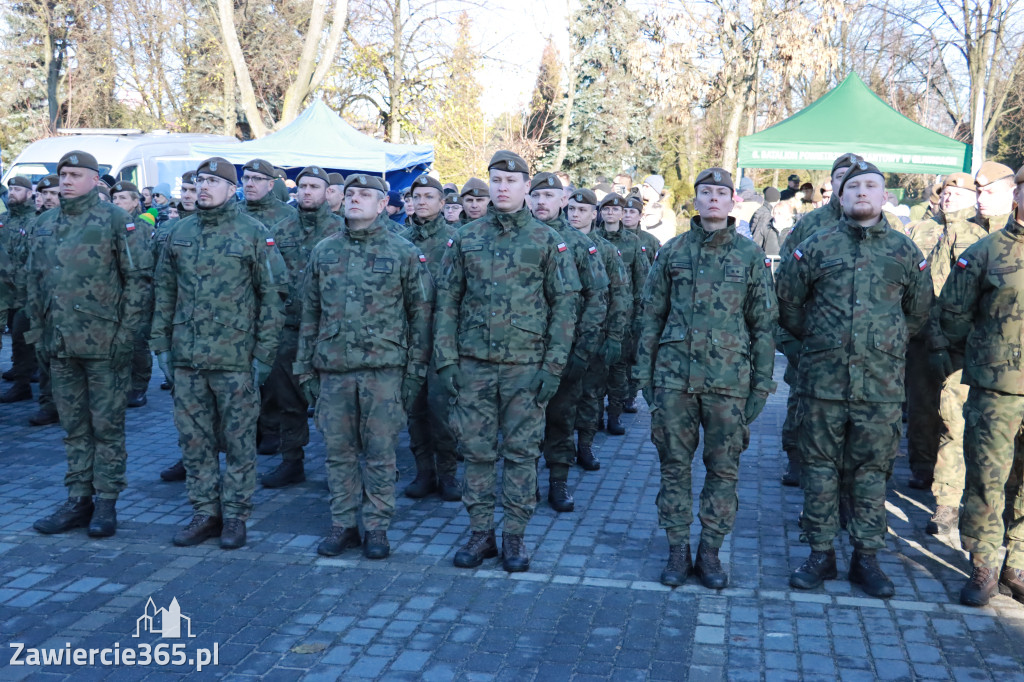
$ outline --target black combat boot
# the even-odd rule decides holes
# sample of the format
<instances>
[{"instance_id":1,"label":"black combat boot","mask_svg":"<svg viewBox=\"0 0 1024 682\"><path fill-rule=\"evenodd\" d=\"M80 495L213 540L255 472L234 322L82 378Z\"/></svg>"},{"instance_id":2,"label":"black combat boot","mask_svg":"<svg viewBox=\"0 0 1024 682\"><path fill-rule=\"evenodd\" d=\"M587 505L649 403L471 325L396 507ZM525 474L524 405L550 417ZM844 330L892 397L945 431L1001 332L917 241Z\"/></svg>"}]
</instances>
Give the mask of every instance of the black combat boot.
<instances>
[{"instance_id":1,"label":"black combat boot","mask_svg":"<svg viewBox=\"0 0 1024 682\"><path fill-rule=\"evenodd\" d=\"M826 551L812 550L809 557L802 564L791 576L789 582L792 587L799 589L814 589L821 586L825 580L835 579L838 575L836 563L836 554L834 548Z\"/></svg>"},{"instance_id":2,"label":"black combat boot","mask_svg":"<svg viewBox=\"0 0 1024 682\"><path fill-rule=\"evenodd\" d=\"M885 574L878 563L877 556L873 554L866 554L855 550L852 557L848 577L850 582L861 586L864 592L871 596L878 598L888 598L893 596L895 592L893 583Z\"/></svg>"},{"instance_id":3,"label":"black combat boot","mask_svg":"<svg viewBox=\"0 0 1024 682\"><path fill-rule=\"evenodd\" d=\"M781 483L785 486L792 487L799 487L800 483L800 478L801 466L798 458L787 453L789 458L786 470L781 479Z\"/></svg>"},{"instance_id":4,"label":"black combat boot","mask_svg":"<svg viewBox=\"0 0 1024 682\"><path fill-rule=\"evenodd\" d=\"M246 543L246 524L244 520L237 518L226 518L223 523L223 528L221 534L220 547L223 549L235 549L243 547Z\"/></svg>"},{"instance_id":5,"label":"black combat boot","mask_svg":"<svg viewBox=\"0 0 1024 682\"><path fill-rule=\"evenodd\" d=\"M633 393L626 401L623 407L623 412L629 414L635 414L639 411L636 405L636 397Z\"/></svg>"},{"instance_id":6,"label":"black combat boot","mask_svg":"<svg viewBox=\"0 0 1024 682\"><path fill-rule=\"evenodd\" d=\"M974 564L970 578L960 591L960 603L967 606L980 607L986 606L991 598L998 592L998 577L995 569L986 565Z\"/></svg>"},{"instance_id":7,"label":"black combat boot","mask_svg":"<svg viewBox=\"0 0 1024 682\"><path fill-rule=\"evenodd\" d=\"M10 403L24 401L29 401L33 399L33 395L30 384L26 381L22 381L14 384L6 391L0 395L0 403Z\"/></svg>"},{"instance_id":8,"label":"black combat boot","mask_svg":"<svg viewBox=\"0 0 1024 682\"><path fill-rule=\"evenodd\" d=\"M600 462L593 452L592 436L586 437L581 435L578 441L576 462L582 468L587 471L596 471L600 469Z\"/></svg>"},{"instance_id":9,"label":"black combat boot","mask_svg":"<svg viewBox=\"0 0 1024 682\"><path fill-rule=\"evenodd\" d=\"M57 411L52 408L48 409L40 408L34 415L30 417L28 421L31 426L45 426L59 423L59 417Z\"/></svg>"},{"instance_id":10,"label":"black combat boot","mask_svg":"<svg viewBox=\"0 0 1024 682\"><path fill-rule=\"evenodd\" d=\"M999 578L999 591L1006 596L1010 596L1017 601L1024 604L1024 570L1013 568L1005 564Z\"/></svg>"},{"instance_id":11,"label":"black combat boot","mask_svg":"<svg viewBox=\"0 0 1024 682\"><path fill-rule=\"evenodd\" d=\"M366 531L364 536L363 549L364 556L368 559L375 560L379 560L387 558L390 553L390 547L385 529Z\"/></svg>"},{"instance_id":12,"label":"black combat boot","mask_svg":"<svg viewBox=\"0 0 1024 682\"><path fill-rule=\"evenodd\" d=\"M347 549L359 547L361 543L359 532L357 527L332 526L330 534L318 544L317 550L318 554L325 556L335 556L341 553Z\"/></svg>"},{"instance_id":13,"label":"black combat boot","mask_svg":"<svg viewBox=\"0 0 1024 682\"><path fill-rule=\"evenodd\" d=\"M94 509L87 533L91 537L108 537L113 536L116 532L117 523L116 512L116 499L102 498L97 497L94 501Z\"/></svg>"},{"instance_id":14,"label":"black combat boot","mask_svg":"<svg viewBox=\"0 0 1024 682\"><path fill-rule=\"evenodd\" d=\"M222 532L222 517L197 514L192 519L188 525L174 536L172 541L175 546L193 546L201 543L208 539L220 536Z\"/></svg>"},{"instance_id":15,"label":"black combat boot","mask_svg":"<svg viewBox=\"0 0 1024 682\"><path fill-rule=\"evenodd\" d=\"M693 567L689 543L669 546L669 557L665 568L662 572L660 578L661 583L671 587L681 586L693 572Z\"/></svg>"},{"instance_id":16,"label":"black combat boot","mask_svg":"<svg viewBox=\"0 0 1024 682\"><path fill-rule=\"evenodd\" d=\"M51 515L38 520L33 525L34 529L43 534L53 534L62 533L75 528L88 526L94 510L94 504L92 498L88 496L70 497Z\"/></svg>"},{"instance_id":17,"label":"black combat boot","mask_svg":"<svg viewBox=\"0 0 1024 682\"><path fill-rule=\"evenodd\" d=\"M473 531L468 542L458 550L452 563L457 567L468 568L474 568L481 565L484 559L497 557L498 552L494 529L487 531Z\"/></svg>"},{"instance_id":18,"label":"black combat boot","mask_svg":"<svg viewBox=\"0 0 1024 682\"><path fill-rule=\"evenodd\" d=\"M184 481L186 478L186 471L182 460L179 459L175 464L171 465L160 472L160 477L163 481L170 482L175 482Z\"/></svg>"},{"instance_id":19,"label":"black combat boot","mask_svg":"<svg viewBox=\"0 0 1024 682\"><path fill-rule=\"evenodd\" d=\"M728 577L722 567L719 557L719 549L711 547L702 542L698 546L696 561L694 565L694 571L705 588L719 590L725 588L728 584Z\"/></svg>"},{"instance_id":20,"label":"black combat boot","mask_svg":"<svg viewBox=\"0 0 1024 682\"><path fill-rule=\"evenodd\" d=\"M530 557L525 545L524 535L520 534L512 534L505 532L502 538L502 546L503 566L504 570L510 573L528 571L530 566Z\"/></svg>"},{"instance_id":21,"label":"black combat boot","mask_svg":"<svg viewBox=\"0 0 1024 682\"><path fill-rule=\"evenodd\" d=\"M908 487L919 490L930 490L934 479L932 473L926 472L912 471L910 478L908 480Z\"/></svg>"},{"instance_id":22,"label":"black combat boot","mask_svg":"<svg viewBox=\"0 0 1024 682\"><path fill-rule=\"evenodd\" d=\"M607 432L609 435L620 436L625 434L625 429L620 422L621 414L621 408L614 408L609 405L607 416Z\"/></svg>"},{"instance_id":23,"label":"black combat boot","mask_svg":"<svg viewBox=\"0 0 1024 682\"><path fill-rule=\"evenodd\" d=\"M306 478L304 471L303 459L284 459L274 470L263 475L261 479L261 483L264 488L269 488L273 489L285 487L294 484L304 482Z\"/></svg>"},{"instance_id":24,"label":"black combat boot","mask_svg":"<svg viewBox=\"0 0 1024 682\"><path fill-rule=\"evenodd\" d=\"M570 512L574 511L574 499L567 489L567 481L549 481L548 501L551 508L560 513Z\"/></svg>"},{"instance_id":25,"label":"black combat boot","mask_svg":"<svg viewBox=\"0 0 1024 682\"><path fill-rule=\"evenodd\" d=\"M148 401L145 389L137 391L129 391L126 405L128 408L137 408L145 406Z\"/></svg>"},{"instance_id":26,"label":"black combat boot","mask_svg":"<svg viewBox=\"0 0 1024 682\"><path fill-rule=\"evenodd\" d=\"M438 476L438 485L442 501L452 502L461 501L462 497L462 491L459 483L455 476L447 475Z\"/></svg>"},{"instance_id":27,"label":"black combat boot","mask_svg":"<svg viewBox=\"0 0 1024 682\"><path fill-rule=\"evenodd\" d=\"M405 488L404 493L407 497L415 499L421 499L437 491L437 477L434 469L421 469L417 466L417 473L415 479Z\"/></svg>"},{"instance_id":28,"label":"black combat boot","mask_svg":"<svg viewBox=\"0 0 1024 682\"><path fill-rule=\"evenodd\" d=\"M938 505L935 512L931 517L926 527L926 533L933 535L947 535L958 525L959 509L954 507L943 505Z\"/></svg>"}]
</instances>

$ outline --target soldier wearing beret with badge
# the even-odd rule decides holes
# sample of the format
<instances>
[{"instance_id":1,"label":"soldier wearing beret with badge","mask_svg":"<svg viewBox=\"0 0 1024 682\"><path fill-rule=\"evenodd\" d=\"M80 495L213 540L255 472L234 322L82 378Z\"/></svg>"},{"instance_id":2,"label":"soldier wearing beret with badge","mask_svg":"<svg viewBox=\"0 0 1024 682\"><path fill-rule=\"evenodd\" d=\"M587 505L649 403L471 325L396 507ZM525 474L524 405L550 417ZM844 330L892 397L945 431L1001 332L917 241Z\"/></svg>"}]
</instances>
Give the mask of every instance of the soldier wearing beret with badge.
<instances>
[{"instance_id":1,"label":"soldier wearing beret with badge","mask_svg":"<svg viewBox=\"0 0 1024 682\"><path fill-rule=\"evenodd\" d=\"M467 223L477 219L485 215L490 201L488 186L485 182L477 178L473 177L466 182L461 191L460 196L464 212L463 222Z\"/></svg>"},{"instance_id":2,"label":"soldier wearing beret with badge","mask_svg":"<svg viewBox=\"0 0 1024 682\"><path fill-rule=\"evenodd\" d=\"M251 513L256 480L256 429L259 412L258 390L271 371L284 322L283 300L287 294L287 270L270 231L253 217L242 212L234 197L238 180L234 166L222 157L211 157L200 164L196 171L199 213L176 223L170 232L154 278L155 305L152 326L151 345L162 371L173 381L174 415L186 473L186 485L194 514L190 523L172 538L175 546L192 546L219 535L221 549L235 549L246 544L246 521ZM219 452L225 451L225 468L221 472Z\"/></svg>"},{"instance_id":3,"label":"soldier wearing beret with badge","mask_svg":"<svg viewBox=\"0 0 1024 682\"><path fill-rule=\"evenodd\" d=\"M711 168L700 173L695 182L695 207L699 215L692 218L690 230L663 245L645 286L639 349L635 373L652 413L651 438L658 450L661 466L661 485L657 499L659 526L665 529L669 543L669 558L660 580L667 585L680 586L693 570L706 588L723 589L729 581L718 556L725 537L732 530L738 506L737 487L740 455L749 440L749 426L763 409L769 393L773 392L774 332L778 320L769 259L751 240L738 238L732 211L734 190L731 174L721 168ZM695 563L691 563L689 538L692 519L691 466L702 426L704 433L703 459L708 473L700 495L699 514L702 529Z\"/></svg>"},{"instance_id":4,"label":"soldier wearing beret with badge","mask_svg":"<svg viewBox=\"0 0 1024 682\"><path fill-rule=\"evenodd\" d=\"M336 172L330 172L328 176L327 202L329 205L332 213L344 217L344 211L343 207L344 199L344 176Z\"/></svg>"},{"instance_id":5,"label":"soldier wearing beret with badge","mask_svg":"<svg viewBox=\"0 0 1024 682\"><path fill-rule=\"evenodd\" d=\"M471 538L454 556L454 565L469 569L498 554L494 528L496 471L498 458L503 459L504 530L502 540L503 566L509 572L527 571L530 560L523 536L536 504L536 464L544 432L546 405L555 394L572 345L580 285L566 244L557 232L535 220L526 206L530 175L526 161L510 151L498 151L489 162L489 192L492 203L485 216L458 229L450 241L439 278L435 320L434 355L441 381L454 399L451 421L465 461L463 500L470 517Z\"/></svg>"},{"instance_id":6,"label":"soldier wearing beret with badge","mask_svg":"<svg viewBox=\"0 0 1024 682\"><path fill-rule=\"evenodd\" d=\"M0 237L3 247L15 265L14 286L7 322L11 332L11 349L12 369L4 373L4 378L13 381L12 386L0 396L0 402L6 403L33 399L30 383L37 366L35 348L24 341L24 334L29 328L29 322L24 310L26 281L24 267L27 256L27 235L32 231L36 216L32 200L33 190L31 182L25 176L14 176L8 180L8 213L0 224Z\"/></svg>"},{"instance_id":7,"label":"soldier wearing beret with badge","mask_svg":"<svg viewBox=\"0 0 1024 682\"><path fill-rule=\"evenodd\" d=\"M26 309L31 326L25 340L37 344L49 358L53 396L66 435L68 500L51 515L33 524L40 533L53 534L87 524L90 537L106 537L116 533L116 500L126 485L125 413L129 364L134 338L147 313L152 272L152 254L148 245L149 233L137 228L129 215L113 204L99 201L96 189L99 179L98 164L91 154L73 150L60 159L57 168L61 193L60 206L39 216L28 247Z\"/></svg>"},{"instance_id":8,"label":"soldier wearing beret with badge","mask_svg":"<svg viewBox=\"0 0 1024 682\"><path fill-rule=\"evenodd\" d=\"M812 548L809 558L789 577L792 587L809 590L838 575L834 542L839 530L839 499L841 488L850 490L852 514L847 527L854 549L848 578L871 596L883 598L894 595L894 587L878 563L877 552L885 547L885 490L897 452L901 429L901 405L904 399L904 364L908 339L926 323L933 296L927 259L907 236L890 228L881 210L885 196L884 175L873 165L857 159L844 176L837 193L844 214L839 223L807 238L783 261L777 279L780 324L802 344L799 361L800 398L797 407L798 448L802 458L801 482L804 494L803 536Z\"/></svg>"},{"instance_id":9,"label":"soldier wearing beret with badge","mask_svg":"<svg viewBox=\"0 0 1024 682\"><path fill-rule=\"evenodd\" d=\"M332 529L316 550L322 555L333 556L362 543L365 558L381 560L391 553L387 533L395 507L395 447L409 410L424 384L430 355L433 287L423 254L411 242L391 232L386 212L387 192L383 178L353 173L345 182L345 224L342 230L318 243L310 254L302 286L302 319L294 371L315 408L315 421L325 440ZM361 511L364 532L361 539L356 514Z\"/></svg>"}]
</instances>

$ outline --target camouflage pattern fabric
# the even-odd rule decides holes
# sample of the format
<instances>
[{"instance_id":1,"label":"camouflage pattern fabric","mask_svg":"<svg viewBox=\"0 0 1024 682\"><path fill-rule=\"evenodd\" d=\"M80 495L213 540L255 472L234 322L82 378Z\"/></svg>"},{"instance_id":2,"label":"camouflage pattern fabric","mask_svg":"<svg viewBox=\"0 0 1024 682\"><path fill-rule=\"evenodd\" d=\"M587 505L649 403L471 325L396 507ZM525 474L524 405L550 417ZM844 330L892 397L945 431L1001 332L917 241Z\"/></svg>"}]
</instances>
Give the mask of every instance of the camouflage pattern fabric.
<instances>
[{"instance_id":1,"label":"camouflage pattern fabric","mask_svg":"<svg viewBox=\"0 0 1024 682\"><path fill-rule=\"evenodd\" d=\"M186 472L186 488L195 514L247 520L252 512L252 497L256 484L256 428L259 406L252 370L233 371L192 369L178 366L173 369L174 420L179 434L179 443ZM225 453L225 467L221 473L219 452L222 448Z\"/></svg>"},{"instance_id":2,"label":"camouflage pattern fabric","mask_svg":"<svg viewBox=\"0 0 1024 682\"><path fill-rule=\"evenodd\" d=\"M656 255L661 246L661 243L656 236L638 226L637 228L625 228L634 234L639 239L641 246L641 251L648 262L648 267L653 266Z\"/></svg>"},{"instance_id":3,"label":"camouflage pattern fabric","mask_svg":"<svg viewBox=\"0 0 1024 682\"><path fill-rule=\"evenodd\" d=\"M110 359L84 359L63 357L53 359L51 365L53 388L53 397L62 427L66 431L65 442L68 466L64 481L69 497L96 496L115 500L126 485L125 413L127 396L128 368L124 363L116 363Z\"/></svg>"},{"instance_id":4,"label":"camouflage pattern fabric","mask_svg":"<svg viewBox=\"0 0 1024 682\"><path fill-rule=\"evenodd\" d=\"M939 417L939 396L942 389L941 377L937 377L930 365L928 343L924 333L920 332L909 340L906 358L907 439L909 464L912 471L926 478L931 476L935 467L939 442L939 435L942 424Z\"/></svg>"},{"instance_id":5,"label":"camouflage pattern fabric","mask_svg":"<svg viewBox=\"0 0 1024 682\"><path fill-rule=\"evenodd\" d=\"M276 223L272 230L273 237L285 263L288 275L288 297L285 302L285 326L298 329L301 321L302 285L305 268L313 248L325 238L341 231L344 227L344 220L330 212L330 206L325 201L318 209L310 211L299 210Z\"/></svg>"},{"instance_id":6,"label":"camouflage pattern fabric","mask_svg":"<svg viewBox=\"0 0 1024 682\"><path fill-rule=\"evenodd\" d=\"M406 419L400 392L405 368L393 367L381 369L365 369L342 372L324 372L320 374L321 386L316 405L315 422L324 437L326 448L326 462L332 522L334 526L357 527L357 510L361 510L364 530L387 530L395 508L395 452L399 434ZM365 456L365 465L360 463L360 455Z\"/></svg>"},{"instance_id":7,"label":"camouflage pattern fabric","mask_svg":"<svg viewBox=\"0 0 1024 682\"><path fill-rule=\"evenodd\" d=\"M274 235L279 224L289 220L295 220L297 215L297 209L276 197L274 191L270 191L263 198L254 201L244 200L235 204L240 212L256 219ZM285 197L287 197L287 190L285 186Z\"/></svg>"},{"instance_id":8,"label":"camouflage pattern fabric","mask_svg":"<svg viewBox=\"0 0 1024 682\"><path fill-rule=\"evenodd\" d=\"M537 396L530 388L530 383L541 364L516 364L494 363L464 357L459 365L466 381L451 409L451 425L464 458L463 501L469 514L471 531L486 531L494 528L495 492L497 461L502 460L502 485L504 516L504 532L508 534L523 534L535 508L536 466L545 423L544 418L545 406L537 403Z\"/></svg>"},{"instance_id":9,"label":"camouflage pattern fabric","mask_svg":"<svg viewBox=\"0 0 1024 682\"><path fill-rule=\"evenodd\" d=\"M965 476L964 451L965 422L964 417L964 406L968 397L969 388L962 384L962 370L957 370L942 383L938 414L941 420L937 426L938 442L937 456L935 462L932 490L937 504L958 508L962 498Z\"/></svg>"},{"instance_id":10,"label":"camouflage pattern fabric","mask_svg":"<svg viewBox=\"0 0 1024 682\"><path fill-rule=\"evenodd\" d=\"M0 223L0 245L7 254L9 258L13 259L15 268L15 288L13 294L13 300L10 307L18 309L25 307L26 285L24 269L27 258L28 235L33 229L36 216L32 202L28 202L9 206L9 212Z\"/></svg>"},{"instance_id":11,"label":"camouflage pattern fabric","mask_svg":"<svg viewBox=\"0 0 1024 682\"><path fill-rule=\"evenodd\" d=\"M721 548L725 536L732 531L738 506L736 490L740 455L743 449L747 427L744 421L744 399L713 393L700 394L656 387L652 409L651 439L658 451L661 468L661 482L656 502L660 527L665 529L670 545L689 544L693 512L691 473L692 460L698 444L700 428L704 430L703 459L707 473L699 501L699 517L702 526L701 541L712 547Z\"/></svg>"}]
</instances>

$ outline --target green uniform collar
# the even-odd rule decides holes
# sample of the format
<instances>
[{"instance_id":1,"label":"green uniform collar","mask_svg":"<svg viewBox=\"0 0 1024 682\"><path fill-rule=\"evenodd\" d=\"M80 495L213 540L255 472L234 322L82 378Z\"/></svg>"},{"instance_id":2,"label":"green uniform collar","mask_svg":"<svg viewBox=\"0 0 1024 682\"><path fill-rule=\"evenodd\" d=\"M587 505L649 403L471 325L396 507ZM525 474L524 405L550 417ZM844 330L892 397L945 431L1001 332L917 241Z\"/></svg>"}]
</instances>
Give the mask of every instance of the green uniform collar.
<instances>
[{"instance_id":1,"label":"green uniform collar","mask_svg":"<svg viewBox=\"0 0 1024 682\"><path fill-rule=\"evenodd\" d=\"M736 222L735 218L731 216L727 218L727 226L721 230L709 231L705 230L702 225L700 216L698 215L691 218L691 231L701 235L701 245L718 246L730 243L736 234Z\"/></svg>"},{"instance_id":2,"label":"green uniform collar","mask_svg":"<svg viewBox=\"0 0 1024 682\"><path fill-rule=\"evenodd\" d=\"M936 216L936 222L940 224L948 225L951 223L966 222L976 215L976 207L968 207L958 211L952 212L948 214L944 213L939 216Z\"/></svg>"},{"instance_id":3,"label":"green uniform collar","mask_svg":"<svg viewBox=\"0 0 1024 682\"><path fill-rule=\"evenodd\" d=\"M19 204L12 204L8 206L9 211L12 217L19 218L32 215L35 213L35 209L31 201L27 201Z\"/></svg>"},{"instance_id":4,"label":"green uniform collar","mask_svg":"<svg viewBox=\"0 0 1024 682\"><path fill-rule=\"evenodd\" d=\"M357 241L367 241L383 233L388 233L387 223L392 222L385 211L378 215L372 224L364 230L349 230L346 219L345 233L348 238Z\"/></svg>"},{"instance_id":5,"label":"green uniform collar","mask_svg":"<svg viewBox=\"0 0 1024 682\"><path fill-rule=\"evenodd\" d=\"M298 207L298 214L300 224L306 232L312 232L317 226L321 224L330 216L331 212L329 205L325 200L316 210L306 210Z\"/></svg>"},{"instance_id":6,"label":"green uniform collar","mask_svg":"<svg viewBox=\"0 0 1024 682\"><path fill-rule=\"evenodd\" d=\"M569 225L563 214L559 212L556 217L549 221L544 221L544 224L561 233L568 229L572 229Z\"/></svg>"},{"instance_id":7,"label":"green uniform collar","mask_svg":"<svg viewBox=\"0 0 1024 682\"><path fill-rule=\"evenodd\" d=\"M190 210L186 210L182 208L178 208L179 219L184 219L193 215L197 213L197 209Z\"/></svg>"},{"instance_id":8,"label":"green uniform collar","mask_svg":"<svg viewBox=\"0 0 1024 682\"><path fill-rule=\"evenodd\" d=\"M845 226L848 230L861 239L868 236L881 236L887 233L891 228L883 210L878 222L868 227L864 227L855 222L845 215L841 219L841 224Z\"/></svg>"},{"instance_id":9,"label":"green uniform collar","mask_svg":"<svg viewBox=\"0 0 1024 682\"><path fill-rule=\"evenodd\" d=\"M421 221L413 216L411 229L419 238L424 239L431 237L447 225L447 221L444 221L443 212L439 212L433 219L425 221Z\"/></svg>"},{"instance_id":10,"label":"green uniform collar","mask_svg":"<svg viewBox=\"0 0 1024 682\"><path fill-rule=\"evenodd\" d=\"M986 218L979 213L976 214L976 222L988 232L996 231L1002 227L1015 222L1013 213L998 215L991 218Z\"/></svg>"},{"instance_id":11,"label":"green uniform collar","mask_svg":"<svg viewBox=\"0 0 1024 682\"><path fill-rule=\"evenodd\" d=\"M219 207L208 209L199 209L197 213L200 226L215 226L233 219L237 216L238 209L237 202L232 201L230 196L227 201Z\"/></svg>"},{"instance_id":12,"label":"green uniform collar","mask_svg":"<svg viewBox=\"0 0 1024 682\"><path fill-rule=\"evenodd\" d=\"M94 188L82 196L69 199L60 198L60 203L62 212L68 215L79 215L93 208L99 201L97 190Z\"/></svg>"},{"instance_id":13,"label":"green uniform collar","mask_svg":"<svg viewBox=\"0 0 1024 682\"><path fill-rule=\"evenodd\" d=\"M260 199L251 201L247 199L245 200L246 208L256 210L267 209L278 203L283 203L274 194L272 190Z\"/></svg>"},{"instance_id":14,"label":"green uniform collar","mask_svg":"<svg viewBox=\"0 0 1024 682\"><path fill-rule=\"evenodd\" d=\"M622 239L624 233L627 231L620 222L618 230L613 232L607 231L604 225L602 225L599 231L600 235L607 240L612 241L617 241Z\"/></svg>"},{"instance_id":15,"label":"green uniform collar","mask_svg":"<svg viewBox=\"0 0 1024 682\"><path fill-rule=\"evenodd\" d=\"M498 212L493 205L489 205L487 209L489 215L502 231L513 231L529 223L532 218L531 213L524 203L523 207L517 211L510 213Z\"/></svg>"}]
</instances>

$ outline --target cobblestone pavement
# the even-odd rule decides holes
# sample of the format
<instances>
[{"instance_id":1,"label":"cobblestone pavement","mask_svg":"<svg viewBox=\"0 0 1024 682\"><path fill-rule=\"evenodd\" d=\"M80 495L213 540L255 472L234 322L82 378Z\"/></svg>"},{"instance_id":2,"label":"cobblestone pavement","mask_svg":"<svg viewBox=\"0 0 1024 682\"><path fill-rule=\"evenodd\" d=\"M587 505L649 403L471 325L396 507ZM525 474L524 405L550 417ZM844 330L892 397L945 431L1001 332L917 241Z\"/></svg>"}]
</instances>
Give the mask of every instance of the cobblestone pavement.
<instances>
[{"instance_id":1,"label":"cobblestone pavement","mask_svg":"<svg viewBox=\"0 0 1024 682\"><path fill-rule=\"evenodd\" d=\"M187 675L236 679L527 680L862 680L891 679L1024 680L1024 607L1000 595L985 609L967 609L955 603L968 564L955 538L934 538L922 531L932 509L930 495L906 489L906 459L900 458L888 495L890 542L882 564L897 586L897 597L887 602L868 598L844 579L850 548L839 546L841 578L811 593L790 591L786 578L806 555L797 526L802 494L778 483L783 464L778 435L784 415L783 357L778 357L780 388L752 429L751 448L742 456L737 527L721 551L731 587L715 594L694 581L672 591L657 583L668 549L654 510L660 468L648 436L649 414L627 415L626 437L598 437L601 471L570 473L577 511L559 516L542 502L526 534L533 556L531 572L509 576L492 560L478 570L455 569L451 559L468 534L468 518L460 503L399 498L389 560L371 563L355 550L331 560L317 556L314 546L330 526L322 441L317 434L307 452L307 482L290 488L257 491L247 547L229 553L210 543L194 548L173 548L169 538L192 516L182 484L160 482L158 472L179 457L169 395L152 383L148 406L128 411L129 487L118 504L119 528L115 538L93 541L81 530L50 538L35 533L30 524L64 499L61 428L26 426L34 402L0 406L0 636L6 653L0 660L0 679L145 679ZM217 645L218 663L197 674L191 666L11 666L12 642L36 649L142 648L184 642L188 654ZM144 631L133 637L150 598L161 608L176 598L194 636L165 640ZM403 486L414 477L413 461L404 438L398 454ZM261 473L276 467L278 458L260 457ZM699 491L704 467L696 457L694 483Z\"/></svg>"}]
</instances>

